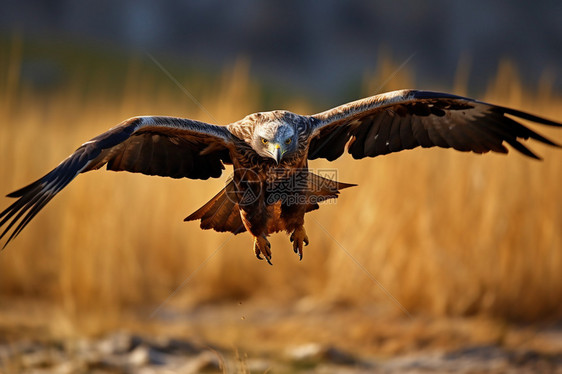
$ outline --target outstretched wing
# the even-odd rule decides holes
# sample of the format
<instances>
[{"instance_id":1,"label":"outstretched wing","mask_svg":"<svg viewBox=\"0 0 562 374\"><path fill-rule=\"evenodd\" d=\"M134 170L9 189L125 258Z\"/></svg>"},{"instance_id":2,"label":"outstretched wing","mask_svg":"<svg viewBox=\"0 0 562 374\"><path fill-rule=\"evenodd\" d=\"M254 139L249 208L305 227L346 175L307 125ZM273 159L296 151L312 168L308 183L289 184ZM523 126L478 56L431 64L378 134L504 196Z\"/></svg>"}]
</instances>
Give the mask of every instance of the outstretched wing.
<instances>
[{"instance_id":1,"label":"outstretched wing","mask_svg":"<svg viewBox=\"0 0 562 374\"><path fill-rule=\"evenodd\" d=\"M523 112L454 95L427 91L401 90L378 95L346 104L311 116L311 139L308 159L324 158L334 160L342 155L347 144L349 153L355 158L373 157L416 147L440 147L479 153L491 151L507 153L507 148L503 145L504 141L520 152L530 157L540 158L518 140L531 138L550 145L558 145L519 123L515 119L521 119L552 126L562 126L562 124Z\"/></svg>"},{"instance_id":2,"label":"outstretched wing","mask_svg":"<svg viewBox=\"0 0 562 374\"><path fill-rule=\"evenodd\" d=\"M80 173L101 168L107 164L107 170L135 172L177 178L206 179L220 176L224 167L223 163L231 163L228 147L234 137L226 128L186 119L169 117L134 117L83 144L72 154L46 175L27 186L9 194L8 197L19 198L15 202L0 214L0 227L6 225L0 236L0 240L15 226L4 247L23 230L30 221L51 199Z\"/></svg>"}]
</instances>

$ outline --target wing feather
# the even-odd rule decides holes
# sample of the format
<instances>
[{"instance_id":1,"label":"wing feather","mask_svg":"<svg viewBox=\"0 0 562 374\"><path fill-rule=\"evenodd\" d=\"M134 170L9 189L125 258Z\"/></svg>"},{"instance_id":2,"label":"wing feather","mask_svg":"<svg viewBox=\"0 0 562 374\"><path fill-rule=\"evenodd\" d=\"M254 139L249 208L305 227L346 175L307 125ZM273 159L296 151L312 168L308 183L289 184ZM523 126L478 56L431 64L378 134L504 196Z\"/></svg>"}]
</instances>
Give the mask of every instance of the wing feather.
<instances>
[{"instance_id":1,"label":"wing feather","mask_svg":"<svg viewBox=\"0 0 562 374\"><path fill-rule=\"evenodd\" d=\"M151 175L166 176L176 178L206 179L220 176L224 167L223 163L231 163L228 147L232 144L233 137L226 127L216 126L186 119L169 117L134 117L85 143L54 169L38 180L6 196L18 199L0 214L0 241L12 230L4 246L14 239L48 202L80 173L101 168L107 164L107 170L136 172ZM209 148L214 151L201 153Z\"/></svg>"},{"instance_id":2,"label":"wing feather","mask_svg":"<svg viewBox=\"0 0 562 374\"><path fill-rule=\"evenodd\" d=\"M439 123L433 123L433 121L428 121L423 123L426 125L424 126L426 131L427 131L430 139L433 144L433 145L444 148L450 148L450 146L445 139L441 136Z\"/></svg>"},{"instance_id":3,"label":"wing feather","mask_svg":"<svg viewBox=\"0 0 562 374\"><path fill-rule=\"evenodd\" d=\"M381 117L374 117L370 119L370 126L364 126L367 131L360 131L356 134L359 140L358 143L363 145L362 150L360 148L353 150L352 154L354 158L359 158L362 152L370 154L370 150L373 149L377 138L377 134L379 131L381 123Z\"/></svg>"},{"instance_id":4,"label":"wing feather","mask_svg":"<svg viewBox=\"0 0 562 374\"><path fill-rule=\"evenodd\" d=\"M387 147L390 152L396 152L404 148L401 141L400 132L401 127L406 127L402 123L401 119L397 115L392 122L390 129L389 137L387 141L388 143Z\"/></svg>"},{"instance_id":5,"label":"wing feather","mask_svg":"<svg viewBox=\"0 0 562 374\"><path fill-rule=\"evenodd\" d=\"M545 125L560 127L560 123L524 112L454 95L428 91L402 90L379 95L349 103L315 115L311 116L311 137L309 151L309 159L324 158L332 160L342 155L347 144L349 153L355 158L373 157L420 146L425 148L432 147L452 148L461 151L471 151L477 153L493 152L507 153L506 143L524 155L534 158L539 158L519 140L533 139L552 146L559 145L520 123L519 120L525 120Z\"/></svg>"},{"instance_id":6,"label":"wing feather","mask_svg":"<svg viewBox=\"0 0 562 374\"><path fill-rule=\"evenodd\" d=\"M413 135L419 145L425 148L432 147L435 145L431 141L427 132L425 129L424 125L418 118L414 117L411 122L411 124ZM377 156L373 154L372 157Z\"/></svg>"},{"instance_id":7,"label":"wing feather","mask_svg":"<svg viewBox=\"0 0 562 374\"><path fill-rule=\"evenodd\" d=\"M414 128L416 121L406 121L398 128L400 129L399 133L400 139L404 149L411 149L416 147L420 145L420 144L417 140L414 135Z\"/></svg>"}]
</instances>

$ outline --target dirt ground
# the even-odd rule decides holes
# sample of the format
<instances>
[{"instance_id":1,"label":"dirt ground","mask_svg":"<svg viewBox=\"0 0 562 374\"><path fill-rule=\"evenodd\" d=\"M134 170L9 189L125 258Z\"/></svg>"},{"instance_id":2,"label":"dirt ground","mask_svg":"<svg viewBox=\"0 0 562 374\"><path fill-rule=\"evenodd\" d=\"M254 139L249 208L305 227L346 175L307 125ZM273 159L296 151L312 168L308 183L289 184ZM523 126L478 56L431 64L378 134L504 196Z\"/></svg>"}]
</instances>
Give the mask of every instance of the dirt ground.
<instances>
[{"instance_id":1,"label":"dirt ground","mask_svg":"<svg viewBox=\"0 0 562 374\"><path fill-rule=\"evenodd\" d=\"M109 328L93 333L79 332L80 324L88 324L95 331L100 316L69 319L55 307L30 301L4 301L0 303L2 314L0 321L0 371L4 373L65 373L84 372L107 373L186 373L209 372L246 373L372 373L484 372L501 373L562 373L562 325L553 321L531 325L515 325L488 318L439 318L416 315L410 317L373 305L357 308L344 305L324 305L303 300L293 305L273 305L259 301L242 301L185 308L164 307L155 311L155 307L130 312L116 324L104 322Z\"/></svg>"}]
</instances>

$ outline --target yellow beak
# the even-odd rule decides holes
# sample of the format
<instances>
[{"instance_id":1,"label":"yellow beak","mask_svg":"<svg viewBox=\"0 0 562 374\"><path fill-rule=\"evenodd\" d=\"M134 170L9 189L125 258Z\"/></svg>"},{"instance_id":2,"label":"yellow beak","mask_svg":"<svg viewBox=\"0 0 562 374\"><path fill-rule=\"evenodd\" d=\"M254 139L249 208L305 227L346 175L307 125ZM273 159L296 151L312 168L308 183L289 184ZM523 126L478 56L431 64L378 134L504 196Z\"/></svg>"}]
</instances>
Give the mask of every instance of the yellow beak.
<instances>
[{"instance_id":1,"label":"yellow beak","mask_svg":"<svg viewBox=\"0 0 562 374\"><path fill-rule=\"evenodd\" d=\"M276 162L278 164L281 158L282 154L282 148L280 144L276 143L274 144L272 144L272 149L271 151L272 157Z\"/></svg>"}]
</instances>

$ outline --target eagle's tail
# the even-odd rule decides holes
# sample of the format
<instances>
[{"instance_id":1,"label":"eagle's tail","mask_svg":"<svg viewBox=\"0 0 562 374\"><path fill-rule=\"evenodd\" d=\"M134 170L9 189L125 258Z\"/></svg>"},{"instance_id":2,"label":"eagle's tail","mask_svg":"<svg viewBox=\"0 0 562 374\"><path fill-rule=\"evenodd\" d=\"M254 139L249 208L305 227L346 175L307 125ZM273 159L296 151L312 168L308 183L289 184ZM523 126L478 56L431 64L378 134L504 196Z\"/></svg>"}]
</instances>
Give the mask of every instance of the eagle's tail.
<instances>
[{"instance_id":1,"label":"eagle's tail","mask_svg":"<svg viewBox=\"0 0 562 374\"><path fill-rule=\"evenodd\" d=\"M233 200L234 192L234 184L231 180L222 190L203 206L183 220L186 221L201 219L200 227L203 229L213 229L220 232L230 232L237 234L246 231L241 219L238 204Z\"/></svg>"},{"instance_id":2,"label":"eagle's tail","mask_svg":"<svg viewBox=\"0 0 562 374\"><path fill-rule=\"evenodd\" d=\"M352 184L344 183L322 177L322 176L309 172L308 175L308 198L306 212L318 209L319 207L318 203L329 199L333 199L337 198L340 192L339 190L355 186L357 184Z\"/></svg>"},{"instance_id":3,"label":"eagle's tail","mask_svg":"<svg viewBox=\"0 0 562 374\"><path fill-rule=\"evenodd\" d=\"M222 190L203 206L187 217L184 221L201 220L200 227L203 229L213 229L220 232L230 232L237 234L246 231L241 218L239 206L235 199L235 186L233 181L230 181ZM306 208L306 213L319 208L318 203L330 199L338 198L339 190L350 187L355 186L355 184L349 184L331 180L309 172L308 175L308 186Z\"/></svg>"}]
</instances>

